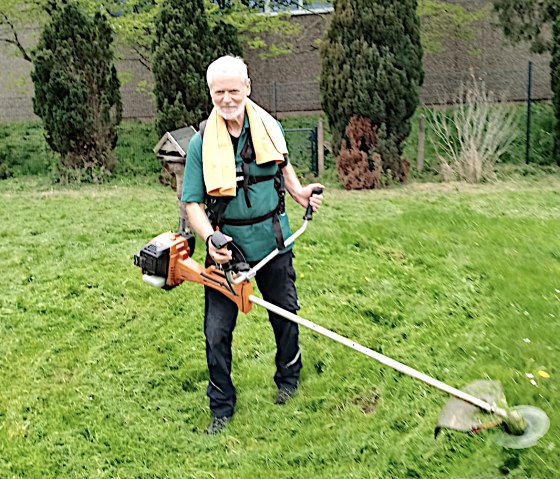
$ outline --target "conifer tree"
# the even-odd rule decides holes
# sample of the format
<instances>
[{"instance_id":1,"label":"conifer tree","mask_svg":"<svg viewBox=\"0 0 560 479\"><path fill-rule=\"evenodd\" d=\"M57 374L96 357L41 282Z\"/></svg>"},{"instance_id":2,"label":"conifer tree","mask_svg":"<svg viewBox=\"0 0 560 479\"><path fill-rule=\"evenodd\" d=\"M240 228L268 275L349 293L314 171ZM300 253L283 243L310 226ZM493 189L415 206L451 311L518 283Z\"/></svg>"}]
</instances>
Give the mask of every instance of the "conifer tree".
<instances>
[{"instance_id":1,"label":"conifer tree","mask_svg":"<svg viewBox=\"0 0 560 479\"><path fill-rule=\"evenodd\" d=\"M157 111L156 127L159 134L189 125L197 126L208 114L211 106L205 76L207 67L215 58L226 53L241 54L236 30L231 26L218 22L214 30L210 29L202 0L164 0L161 6L161 10L156 20L156 37L154 41L152 62L155 81L155 92Z\"/></svg>"},{"instance_id":2,"label":"conifer tree","mask_svg":"<svg viewBox=\"0 0 560 479\"><path fill-rule=\"evenodd\" d=\"M120 85L113 62L112 41L112 31L105 17L98 12L93 18L86 16L76 5L68 4L57 10L43 29L33 60L34 69L31 74L35 89L34 112L42 119L48 145L61 156L59 171L60 179L99 182L111 173L116 164L113 151L117 141L116 129L122 118L122 105L119 89Z\"/></svg>"},{"instance_id":3,"label":"conifer tree","mask_svg":"<svg viewBox=\"0 0 560 479\"><path fill-rule=\"evenodd\" d=\"M410 131L410 119L418 105L419 97L418 91L423 79L422 60L422 49L420 44L419 21L416 12L417 0L335 0L334 15L321 50L322 62L320 83L323 108L328 117L333 137L333 148L336 152L350 144L345 130L353 116L369 119L376 132L376 145L369 155L380 154L382 161L382 170L402 179L406 172L406 162L401 158L403 143Z\"/></svg>"}]
</instances>

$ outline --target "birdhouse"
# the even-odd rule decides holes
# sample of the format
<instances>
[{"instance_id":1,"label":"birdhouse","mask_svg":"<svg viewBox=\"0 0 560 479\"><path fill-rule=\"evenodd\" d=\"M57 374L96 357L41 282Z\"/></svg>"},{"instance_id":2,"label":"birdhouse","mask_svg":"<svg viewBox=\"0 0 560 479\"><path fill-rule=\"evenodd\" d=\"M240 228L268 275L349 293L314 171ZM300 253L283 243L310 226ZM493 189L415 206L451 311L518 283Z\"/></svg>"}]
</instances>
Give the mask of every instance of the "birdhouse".
<instances>
[{"instance_id":1,"label":"birdhouse","mask_svg":"<svg viewBox=\"0 0 560 479\"><path fill-rule=\"evenodd\" d=\"M195 127L190 126L165 133L154 148L153 150L164 169L164 174L171 178L164 183L170 184L176 191L179 208L179 232L190 232L190 228L188 222L185 210L185 204L181 202L183 179L185 169L186 155L189 142L196 132Z\"/></svg>"}]
</instances>

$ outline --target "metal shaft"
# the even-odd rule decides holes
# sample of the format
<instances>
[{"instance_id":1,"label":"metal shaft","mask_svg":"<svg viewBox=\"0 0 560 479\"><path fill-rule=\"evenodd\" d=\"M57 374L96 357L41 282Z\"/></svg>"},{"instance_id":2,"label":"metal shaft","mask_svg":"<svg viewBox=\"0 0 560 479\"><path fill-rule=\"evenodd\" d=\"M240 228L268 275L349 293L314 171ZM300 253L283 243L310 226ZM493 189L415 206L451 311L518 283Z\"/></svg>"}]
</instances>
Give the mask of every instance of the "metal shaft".
<instances>
[{"instance_id":1,"label":"metal shaft","mask_svg":"<svg viewBox=\"0 0 560 479\"><path fill-rule=\"evenodd\" d=\"M252 268L248 272L240 273L237 277L230 280L234 285L240 284L242 282L253 278L259 270L279 254L279 249L277 248L271 252ZM309 221L305 220L301 227L294 233L290 237L286 239L284 243L286 247L290 245L306 230L308 222Z\"/></svg>"},{"instance_id":2,"label":"metal shaft","mask_svg":"<svg viewBox=\"0 0 560 479\"><path fill-rule=\"evenodd\" d=\"M256 304L289 320L336 341L404 374L408 375L455 397L476 406L481 409L507 419L508 415L507 411L444 383L395 360L374 351L312 322L296 315L251 294L248 299L253 303Z\"/></svg>"}]
</instances>

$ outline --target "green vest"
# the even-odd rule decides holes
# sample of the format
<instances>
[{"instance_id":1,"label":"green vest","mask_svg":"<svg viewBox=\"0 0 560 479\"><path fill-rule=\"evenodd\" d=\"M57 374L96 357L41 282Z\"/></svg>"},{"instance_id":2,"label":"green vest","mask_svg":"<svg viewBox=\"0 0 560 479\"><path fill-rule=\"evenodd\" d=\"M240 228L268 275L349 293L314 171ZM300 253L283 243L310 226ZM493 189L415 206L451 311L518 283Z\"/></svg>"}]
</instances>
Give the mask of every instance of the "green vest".
<instances>
[{"instance_id":1,"label":"green vest","mask_svg":"<svg viewBox=\"0 0 560 479\"><path fill-rule=\"evenodd\" d=\"M248 165L248 175L257 181L247 186L248 205L244 188L238 188L236 196L229 200L223 215L224 223L221 229L223 233L232 237L234 242L243 252L247 261L252 262L259 261L277 247L272 217L252 224L240 225L227 224L228 220L250 220L264 216L278 208L279 196L272 178L278 170L279 166L275 163L259 165L253 160ZM190 141L187 156L182 195L182 201L189 202L206 203L207 208L214 209L214 197L207 197L202 170L202 138L199 131ZM241 153L250 133L248 119L245 115L245 121L239 140L235 156L236 170L242 170L243 162ZM291 234L287 213L278 215L282 236L285 241ZM267 181L259 181L258 178L269 177ZM290 251L291 245L281 252ZM217 203L225 200L220 198Z\"/></svg>"}]
</instances>

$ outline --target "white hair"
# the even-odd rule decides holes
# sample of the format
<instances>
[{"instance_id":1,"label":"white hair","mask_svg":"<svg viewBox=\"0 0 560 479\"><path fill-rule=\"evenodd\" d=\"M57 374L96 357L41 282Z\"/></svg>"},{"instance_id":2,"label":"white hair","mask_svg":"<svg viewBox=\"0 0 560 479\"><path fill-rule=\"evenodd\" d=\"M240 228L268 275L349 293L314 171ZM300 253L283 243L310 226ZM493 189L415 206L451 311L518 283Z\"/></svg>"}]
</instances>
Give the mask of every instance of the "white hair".
<instances>
[{"instance_id":1,"label":"white hair","mask_svg":"<svg viewBox=\"0 0 560 479\"><path fill-rule=\"evenodd\" d=\"M224 74L230 76L238 75L243 82L246 83L248 79L248 73L247 66L242 58L227 55L219 58L210 64L207 70L207 83L209 88L211 88L212 81L217 75Z\"/></svg>"}]
</instances>

